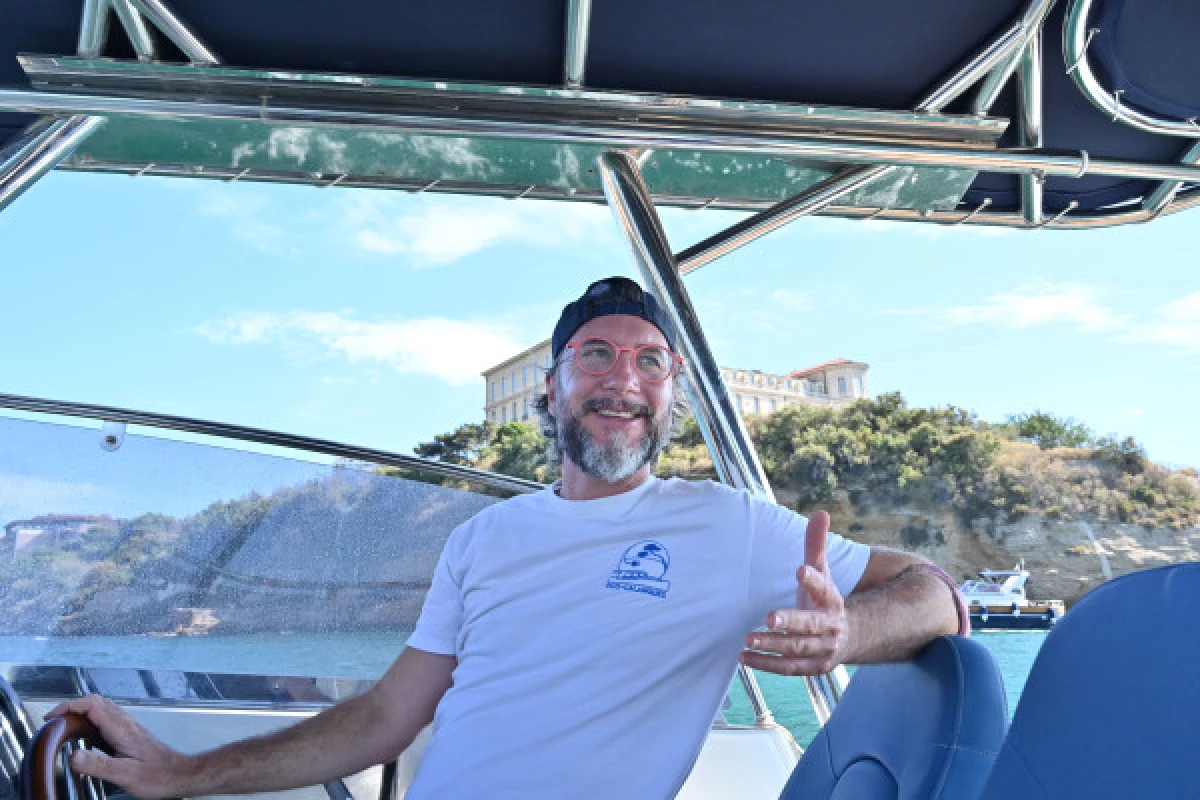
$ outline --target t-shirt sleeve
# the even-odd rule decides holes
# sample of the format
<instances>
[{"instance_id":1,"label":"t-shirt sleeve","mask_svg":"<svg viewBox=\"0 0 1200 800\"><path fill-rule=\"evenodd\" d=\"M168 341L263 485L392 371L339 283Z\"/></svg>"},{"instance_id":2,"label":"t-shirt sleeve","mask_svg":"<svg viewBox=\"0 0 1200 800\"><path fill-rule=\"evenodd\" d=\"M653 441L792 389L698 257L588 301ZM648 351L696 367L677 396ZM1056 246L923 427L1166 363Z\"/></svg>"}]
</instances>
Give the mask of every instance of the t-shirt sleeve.
<instances>
[{"instance_id":1,"label":"t-shirt sleeve","mask_svg":"<svg viewBox=\"0 0 1200 800\"><path fill-rule=\"evenodd\" d=\"M751 508L754 519L748 578L748 608L755 626L764 624L766 614L775 609L795 607L798 585L795 574L804 561L806 518L784 507L753 498ZM844 597L854 589L865 570L870 554L869 546L848 540L831 531L827 540L827 558L831 574L840 594Z\"/></svg>"},{"instance_id":2,"label":"t-shirt sleeve","mask_svg":"<svg viewBox=\"0 0 1200 800\"><path fill-rule=\"evenodd\" d=\"M458 546L460 529L456 529L444 546L434 571L433 577L414 631L406 643L410 647L433 653L447 655L457 655L458 636L463 622L463 607L461 587L461 576L458 569Z\"/></svg>"}]
</instances>

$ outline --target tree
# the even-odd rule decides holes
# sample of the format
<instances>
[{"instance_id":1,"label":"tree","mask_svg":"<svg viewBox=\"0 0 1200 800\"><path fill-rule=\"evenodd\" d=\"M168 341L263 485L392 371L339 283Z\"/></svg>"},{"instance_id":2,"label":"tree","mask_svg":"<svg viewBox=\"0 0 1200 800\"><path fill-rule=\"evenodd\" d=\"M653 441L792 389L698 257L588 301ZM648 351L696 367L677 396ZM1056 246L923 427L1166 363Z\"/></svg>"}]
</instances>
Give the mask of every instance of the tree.
<instances>
[{"instance_id":1,"label":"tree","mask_svg":"<svg viewBox=\"0 0 1200 800\"><path fill-rule=\"evenodd\" d=\"M418 444L414 451L419 456L461 466L473 466L493 439L492 425L485 423L465 423L450 433L436 435L433 442Z\"/></svg>"},{"instance_id":2,"label":"tree","mask_svg":"<svg viewBox=\"0 0 1200 800\"><path fill-rule=\"evenodd\" d=\"M1132 437L1119 438L1115 433L1101 438L1096 442L1095 455L1099 459L1113 464L1122 471L1131 475L1139 474L1145 471L1147 460L1145 449Z\"/></svg>"},{"instance_id":3,"label":"tree","mask_svg":"<svg viewBox=\"0 0 1200 800\"><path fill-rule=\"evenodd\" d=\"M511 422L500 426L496 431L491 443L480 457L478 465L493 472L540 482L548 482L549 477L545 439L533 426L519 422Z\"/></svg>"},{"instance_id":4,"label":"tree","mask_svg":"<svg viewBox=\"0 0 1200 800\"><path fill-rule=\"evenodd\" d=\"M1016 430L1019 438L1034 442L1043 450L1059 447L1077 448L1087 446L1093 442L1093 433L1087 427L1070 417L1060 418L1048 413L1035 410L1034 413L1010 415L1007 420Z\"/></svg>"}]
</instances>

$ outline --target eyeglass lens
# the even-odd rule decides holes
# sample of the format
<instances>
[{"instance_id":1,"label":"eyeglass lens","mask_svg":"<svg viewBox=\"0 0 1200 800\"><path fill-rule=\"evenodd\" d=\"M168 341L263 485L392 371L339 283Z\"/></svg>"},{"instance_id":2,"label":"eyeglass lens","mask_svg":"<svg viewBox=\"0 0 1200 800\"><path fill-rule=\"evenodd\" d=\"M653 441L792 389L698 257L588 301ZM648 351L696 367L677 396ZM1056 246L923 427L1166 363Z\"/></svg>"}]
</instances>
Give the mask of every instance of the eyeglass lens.
<instances>
[{"instance_id":1,"label":"eyeglass lens","mask_svg":"<svg viewBox=\"0 0 1200 800\"><path fill-rule=\"evenodd\" d=\"M579 365L584 371L597 375L607 373L617 361L618 349L611 343L602 339L586 339L576 348ZM644 378L653 381L663 381L670 375L673 365L670 351L662 346L652 345L645 345L633 349L635 370Z\"/></svg>"}]
</instances>

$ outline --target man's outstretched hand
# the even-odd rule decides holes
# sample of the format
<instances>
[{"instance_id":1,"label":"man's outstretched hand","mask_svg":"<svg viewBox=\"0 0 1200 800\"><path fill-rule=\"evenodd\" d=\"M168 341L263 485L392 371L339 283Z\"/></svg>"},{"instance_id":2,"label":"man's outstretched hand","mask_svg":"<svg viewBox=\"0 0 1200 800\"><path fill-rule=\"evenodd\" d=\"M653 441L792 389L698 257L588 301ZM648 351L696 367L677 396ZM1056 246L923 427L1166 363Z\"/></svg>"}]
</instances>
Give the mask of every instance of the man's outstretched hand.
<instances>
[{"instance_id":1,"label":"man's outstretched hand","mask_svg":"<svg viewBox=\"0 0 1200 800\"><path fill-rule=\"evenodd\" d=\"M140 798L176 797L183 793L175 786L185 757L165 745L114 703L98 695L91 695L63 703L48 712L48 716L60 716L67 713L83 714L96 726L113 751L112 757L93 750L78 750L72 754L70 764L76 772L97 777L117 785L130 794Z\"/></svg>"},{"instance_id":2,"label":"man's outstretched hand","mask_svg":"<svg viewBox=\"0 0 1200 800\"><path fill-rule=\"evenodd\" d=\"M748 635L741 659L746 666L773 673L792 676L824 674L841 662L840 655L847 644L848 624L844 602L831 577L826 556L826 542L829 526L829 515L822 510L811 514L806 528L804 565L797 571L798 586L796 608L773 610L767 617L768 632L757 631Z\"/></svg>"}]
</instances>

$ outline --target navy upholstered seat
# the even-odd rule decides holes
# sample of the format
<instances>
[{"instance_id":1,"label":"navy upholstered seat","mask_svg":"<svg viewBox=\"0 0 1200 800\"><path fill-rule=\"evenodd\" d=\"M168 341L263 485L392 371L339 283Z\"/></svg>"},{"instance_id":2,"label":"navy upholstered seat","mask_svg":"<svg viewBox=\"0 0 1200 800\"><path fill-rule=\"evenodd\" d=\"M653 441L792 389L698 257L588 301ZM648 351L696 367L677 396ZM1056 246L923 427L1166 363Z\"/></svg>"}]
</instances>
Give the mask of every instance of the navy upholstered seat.
<instances>
[{"instance_id":1,"label":"navy upholstered seat","mask_svg":"<svg viewBox=\"0 0 1200 800\"><path fill-rule=\"evenodd\" d=\"M985 646L964 637L944 636L932 642L914 661L859 667L829 721L809 746L781 795L781 800L818 799L873 800L909 798L924 800L954 800L977 797L1005 736L1008 718L1004 689L995 659Z\"/></svg>"},{"instance_id":2,"label":"navy upholstered seat","mask_svg":"<svg viewBox=\"0 0 1200 800\"><path fill-rule=\"evenodd\" d=\"M1190 563L1137 572L1102 585L1077 603L1048 636L1030 673L1008 735L983 794L984 800L1046 800L1061 798L1180 798L1200 795L1200 681L1195 680L1200 659L1200 564Z\"/></svg>"}]
</instances>

